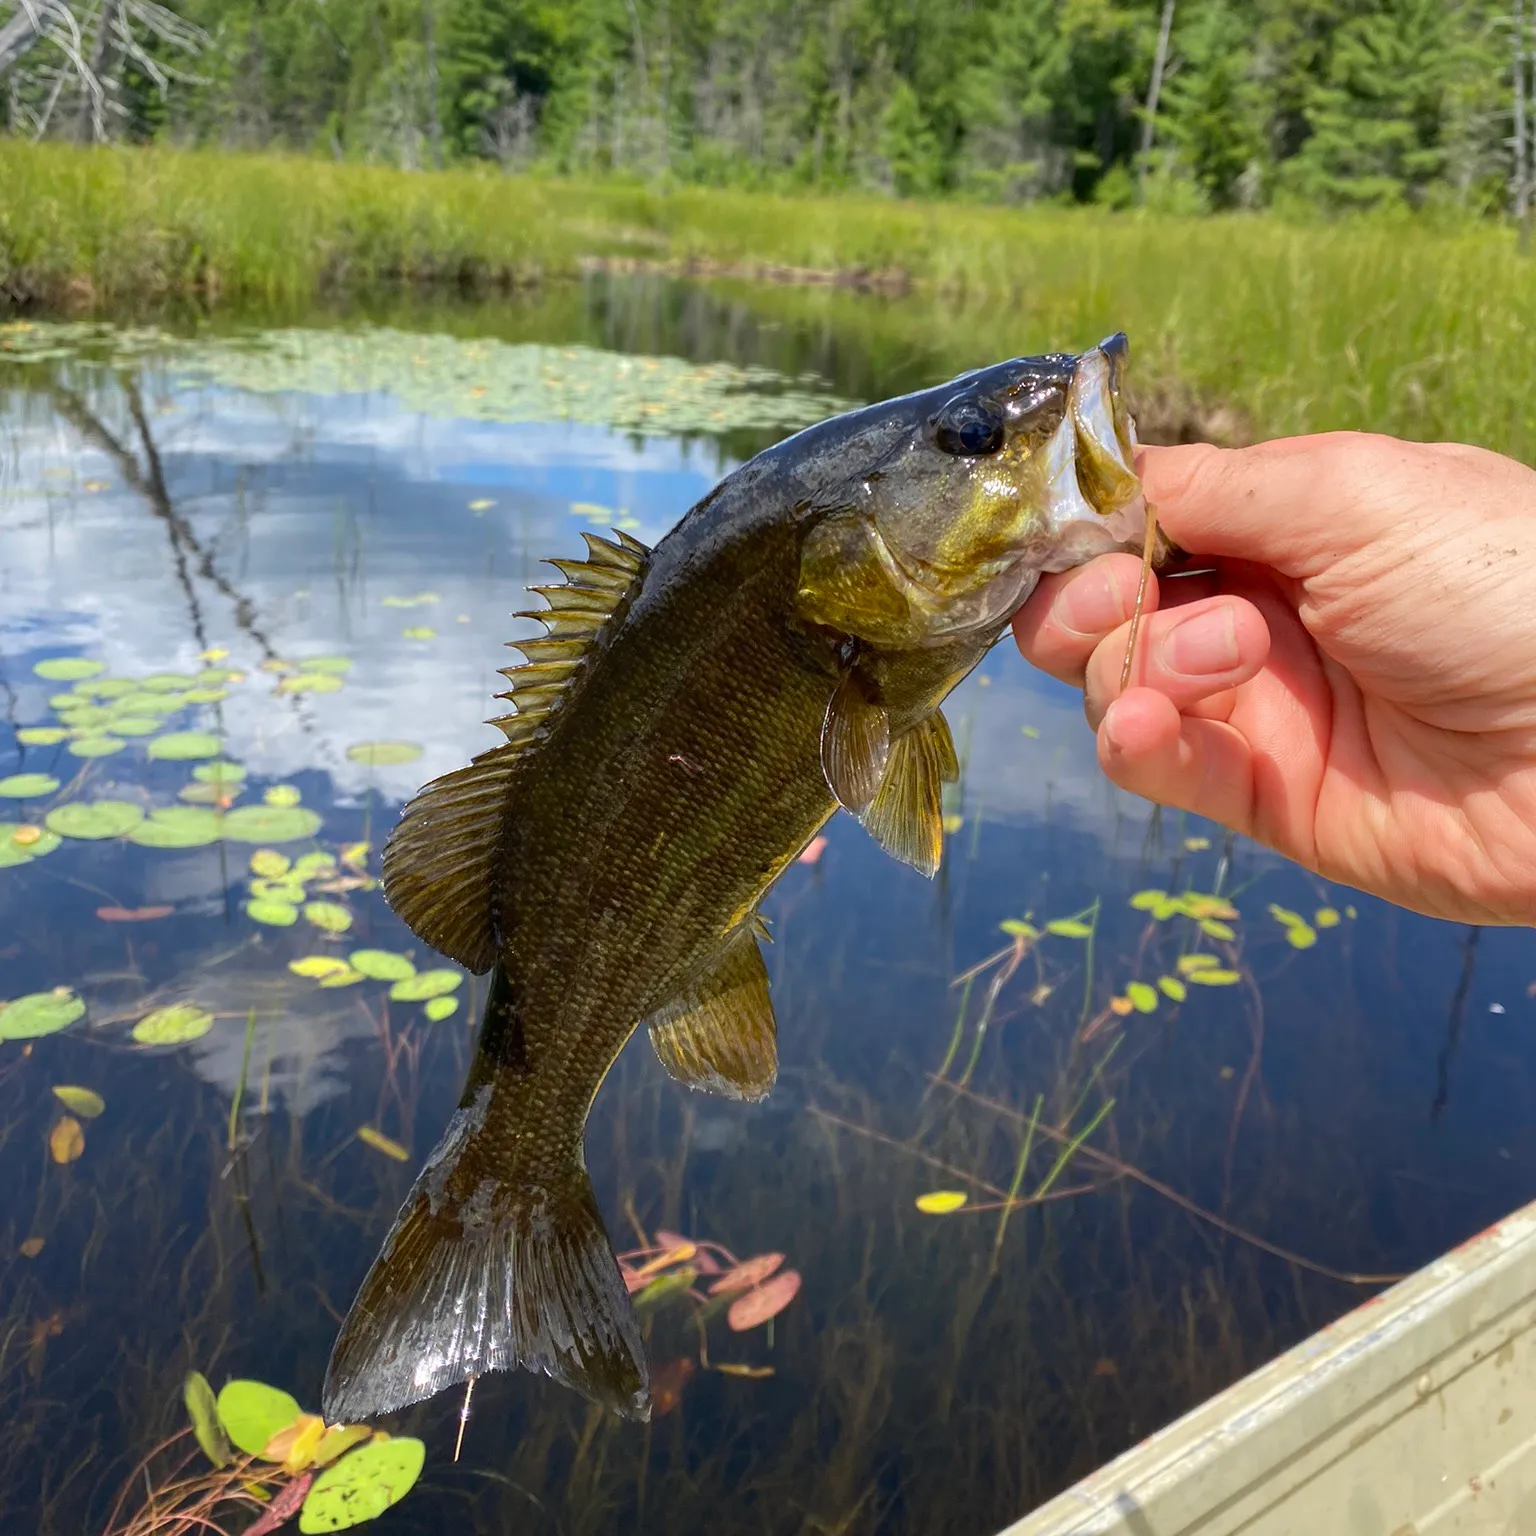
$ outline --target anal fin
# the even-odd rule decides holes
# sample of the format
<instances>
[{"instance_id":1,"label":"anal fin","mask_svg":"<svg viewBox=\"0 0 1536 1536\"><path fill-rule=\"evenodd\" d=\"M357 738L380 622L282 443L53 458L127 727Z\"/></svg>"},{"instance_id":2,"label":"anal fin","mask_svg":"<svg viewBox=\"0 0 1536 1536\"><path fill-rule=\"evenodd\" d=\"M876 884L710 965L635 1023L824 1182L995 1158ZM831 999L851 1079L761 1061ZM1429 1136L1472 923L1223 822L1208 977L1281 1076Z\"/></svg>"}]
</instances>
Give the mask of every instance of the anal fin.
<instances>
[{"instance_id":1,"label":"anal fin","mask_svg":"<svg viewBox=\"0 0 1536 1536\"><path fill-rule=\"evenodd\" d=\"M756 923L749 921L735 931L715 965L674 1001L652 1015L647 1022L652 1043L664 1067L676 1081L730 1098L756 1100L768 1096L777 1073L776 1021L769 993L767 973L756 940Z\"/></svg>"},{"instance_id":2,"label":"anal fin","mask_svg":"<svg viewBox=\"0 0 1536 1536\"><path fill-rule=\"evenodd\" d=\"M936 711L892 742L878 791L859 820L887 852L931 877L937 870L942 856L942 784L958 778L958 762L949 728L941 712Z\"/></svg>"}]
</instances>

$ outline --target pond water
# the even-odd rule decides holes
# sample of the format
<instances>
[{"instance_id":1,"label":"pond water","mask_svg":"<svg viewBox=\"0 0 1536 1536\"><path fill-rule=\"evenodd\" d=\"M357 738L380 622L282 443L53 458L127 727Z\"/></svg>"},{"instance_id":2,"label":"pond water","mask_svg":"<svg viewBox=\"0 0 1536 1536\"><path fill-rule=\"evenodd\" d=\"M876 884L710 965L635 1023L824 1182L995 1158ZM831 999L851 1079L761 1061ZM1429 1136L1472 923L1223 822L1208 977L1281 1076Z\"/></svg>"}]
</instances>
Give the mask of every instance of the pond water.
<instances>
[{"instance_id":1,"label":"pond water","mask_svg":"<svg viewBox=\"0 0 1536 1536\"><path fill-rule=\"evenodd\" d=\"M143 1516L141 1457L182 1428L186 1372L265 1380L314 1409L337 1322L461 1089L484 983L453 974L446 1003L403 994L379 970L444 967L391 914L374 882L382 838L417 785L493 744L491 695L539 560L579 553L581 529L618 526L652 543L732 465L805 421L991 360L875 297L598 281L497 305L129 327L34 325L0 332L0 980L0 1456L0 1530L80 1535ZM792 866L767 902L782 1073L770 1100L748 1107L688 1094L634 1040L597 1098L587 1158L616 1247L708 1239L739 1257L781 1252L803 1286L773 1322L741 1331L676 1290L643 1313L659 1408L649 1427L612 1422L557 1385L516 1373L479 1381L456 1462L457 1391L388 1421L427 1447L421 1480L372 1530L985 1533L1004 1524L1251 1368L1536 1194L1536 955L1528 934L1443 926L1328 885L1240 840L1117 794L1099 779L1078 699L1000 646L948 706L963 764L943 867L933 883L887 860L851 819L835 819L818 860ZM935 1191L966 1194L948 1215L918 1208Z\"/></svg>"}]
</instances>

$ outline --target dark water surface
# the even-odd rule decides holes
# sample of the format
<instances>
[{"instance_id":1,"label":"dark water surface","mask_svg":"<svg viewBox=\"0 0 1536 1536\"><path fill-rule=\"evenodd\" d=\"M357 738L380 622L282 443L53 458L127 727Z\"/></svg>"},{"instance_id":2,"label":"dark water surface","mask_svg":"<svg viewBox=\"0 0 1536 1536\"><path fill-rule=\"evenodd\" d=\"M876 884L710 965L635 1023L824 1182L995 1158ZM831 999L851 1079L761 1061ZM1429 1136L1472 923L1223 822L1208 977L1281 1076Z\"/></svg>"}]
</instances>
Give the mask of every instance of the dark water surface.
<instances>
[{"instance_id":1,"label":"dark water surface","mask_svg":"<svg viewBox=\"0 0 1536 1536\"><path fill-rule=\"evenodd\" d=\"M365 883L393 817L418 785L499 739L483 724L538 560L580 553L579 529L616 523L651 543L735 462L817 415L989 360L883 300L663 285L573 287L495 308L292 318L259 338L172 325L113 333L80 326L1 334L0 459L0 780L39 773L59 787L0 799L0 1000L67 988L86 1011L63 1031L0 1046L0 1531L96 1533L137 1460L181 1425L185 1372L261 1378L314 1408L337 1321L458 1094L478 1016L474 977L444 1019L374 978L326 989L288 963L372 947L438 966ZM793 866L767 902L782 1076L765 1106L718 1103L673 1085L638 1038L598 1095L587 1156L616 1246L637 1249L666 1229L747 1254L782 1251L804 1288L772 1325L740 1333L679 1297L646 1313L647 1345L668 1406L647 1428L610 1422L554 1384L514 1374L480 1381L456 1465L457 1392L398 1415L389 1428L427 1442L422 1481L373 1530L987 1533L1374 1292L1346 1278L1407 1272L1536 1194L1536 953L1527 934L1438 925L1334 888L1210 826L1155 812L1102 784L1077 700L1003 646L948 706L965 766L943 870L933 883L887 860L850 819L836 819L818 863ZM249 806L240 834L198 845L198 818L150 817L164 832L26 841L60 807L106 800L162 813L209 769L220 752L230 815ZM251 918L251 857L351 852L304 897L331 905L281 926ZM182 1044L142 1045L132 1031L152 1010L184 1002L214 1018ZM91 1088L106 1102L73 1152L57 1085ZM36 674L57 658L89 658L106 671L75 683ZM412 742L408 762L370 765L361 742ZM966 1209L925 1215L917 1197L965 1190ZM1150 890L1212 897L1159 917ZM999 1220L997 1192L1050 1195ZM409 1149L404 1163L356 1135L364 1126ZM131 707L101 693L103 679L136 679ZM1195 954L1229 984L1189 984ZM74 736L24 745L16 731L52 727Z\"/></svg>"}]
</instances>

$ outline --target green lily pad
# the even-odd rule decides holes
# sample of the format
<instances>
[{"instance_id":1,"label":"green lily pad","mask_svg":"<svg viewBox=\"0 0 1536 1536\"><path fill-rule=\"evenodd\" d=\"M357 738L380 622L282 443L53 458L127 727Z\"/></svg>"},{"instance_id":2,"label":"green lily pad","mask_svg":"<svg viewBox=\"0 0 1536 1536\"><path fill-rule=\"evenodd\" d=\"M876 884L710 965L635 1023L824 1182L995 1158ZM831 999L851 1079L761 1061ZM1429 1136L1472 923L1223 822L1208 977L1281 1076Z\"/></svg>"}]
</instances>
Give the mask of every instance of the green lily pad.
<instances>
[{"instance_id":1,"label":"green lily pad","mask_svg":"<svg viewBox=\"0 0 1536 1536\"><path fill-rule=\"evenodd\" d=\"M0 822L0 868L20 866L52 852L60 846L61 840L58 834L41 828L27 827L24 841L17 841L18 835L23 833L24 824Z\"/></svg>"},{"instance_id":2,"label":"green lily pad","mask_svg":"<svg viewBox=\"0 0 1536 1536\"><path fill-rule=\"evenodd\" d=\"M140 683L141 688L150 692L164 694L178 692L196 686L198 679L192 675L173 673L160 673L143 678Z\"/></svg>"},{"instance_id":3,"label":"green lily pad","mask_svg":"<svg viewBox=\"0 0 1536 1536\"><path fill-rule=\"evenodd\" d=\"M345 751L349 760L368 766L395 766L414 762L423 755L423 748L418 744L405 741L370 741L351 745Z\"/></svg>"},{"instance_id":4,"label":"green lily pad","mask_svg":"<svg viewBox=\"0 0 1536 1536\"><path fill-rule=\"evenodd\" d=\"M66 739L68 733L65 729L57 727L23 727L16 732L17 739L22 745L41 746L55 745Z\"/></svg>"},{"instance_id":5,"label":"green lily pad","mask_svg":"<svg viewBox=\"0 0 1536 1536\"><path fill-rule=\"evenodd\" d=\"M301 793L294 785L280 784L269 787L264 793L263 800L265 805L282 808L296 806L301 803Z\"/></svg>"},{"instance_id":6,"label":"green lily pad","mask_svg":"<svg viewBox=\"0 0 1536 1536\"><path fill-rule=\"evenodd\" d=\"M316 672L292 675L281 679L275 691L280 694L311 693L332 693L340 690L342 686L342 678L336 675Z\"/></svg>"},{"instance_id":7,"label":"green lily pad","mask_svg":"<svg viewBox=\"0 0 1536 1536\"><path fill-rule=\"evenodd\" d=\"M291 875L301 881L306 881L329 877L336 872L337 864L333 856L323 852L314 851L303 855L292 864Z\"/></svg>"},{"instance_id":8,"label":"green lily pad","mask_svg":"<svg viewBox=\"0 0 1536 1536\"><path fill-rule=\"evenodd\" d=\"M228 690L220 687L200 687L187 690L183 696L188 704L210 704L220 702L228 697Z\"/></svg>"},{"instance_id":9,"label":"green lily pad","mask_svg":"<svg viewBox=\"0 0 1536 1536\"><path fill-rule=\"evenodd\" d=\"M214 1023L212 1014L191 1004L182 1003L156 1009L139 1021L132 1030L132 1038L139 1043L149 1045L177 1045L197 1039L208 1033Z\"/></svg>"},{"instance_id":10,"label":"green lily pad","mask_svg":"<svg viewBox=\"0 0 1536 1536\"><path fill-rule=\"evenodd\" d=\"M298 908L289 902L259 898L246 902L245 911L254 921L271 926L292 926L298 919Z\"/></svg>"},{"instance_id":11,"label":"green lily pad","mask_svg":"<svg viewBox=\"0 0 1536 1536\"><path fill-rule=\"evenodd\" d=\"M138 691L138 684L129 679L119 678L101 678L78 686L76 691L87 696L100 699L118 699Z\"/></svg>"},{"instance_id":12,"label":"green lily pad","mask_svg":"<svg viewBox=\"0 0 1536 1536\"><path fill-rule=\"evenodd\" d=\"M178 797L189 804L213 806L226 799L231 799L240 792L241 785L234 784L227 787L216 784L195 782L182 786L178 791Z\"/></svg>"},{"instance_id":13,"label":"green lily pad","mask_svg":"<svg viewBox=\"0 0 1536 1536\"><path fill-rule=\"evenodd\" d=\"M60 780L42 773L27 773L0 778L0 797L20 799L45 797L58 789Z\"/></svg>"},{"instance_id":14,"label":"green lily pad","mask_svg":"<svg viewBox=\"0 0 1536 1536\"><path fill-rule=\"evenodd\" d=\"M338 933L347 931L352 926L353 916L346 907L334 902L318 901L306 904L302 912L307 922L327 932Z\"/></svg>"},{"instance_id":15,"label":"green lily pad","mask_svg":"<svg viewBox=\"0 0 1536 1536\"><path fill-rule=\"evenodd\" d=\"M152 735L161 729L162 721L158 718L151 716L115 715L110 716L111 722L111 729L114 734L126 737L136 737Z\"/></svg>"},{"instance_id":16,"label":"green lily pad","mask_svg":"<svg viewBox=\"0 0 1536 1536\"><path fill-rule=\"evenodd\" d=\"M101 758L123 750L126 744L122 739L108 735L82 737L70 743L67 749L74 756L84 758Z\"/></svg>"},{"instance_id":17,"label":"green lily pad","mask_svg":"<svg viewBox=\"0 0 1536 1536\"><path fill-rule=\"evenodd\" d=\"M60 722L72 732L80 734L102 734L110 732L112 724L117 717L113 711L103 706L91 704L81 704L59 712Z\"/></svg>"},{"instance_id":18,"label":"green lily pad","mask_svg":"<svg viewBox=\"0 0 1536 1536\"><path fill-rule=\"evenodd\" d=\"M293 905L303 905L306 895L304 886L300 881L280 878L252 878L249 887L251 896L257 900L281 902Z\"/></svg>"},{"instance_id":19,"label":"green lily pad","mask_svg":"<svg viewBox=\"0 0 1536 1536\"><path fill-rule=\"evenodd\" d=\"M259 1457L275 1434L292 1424L299 1416L301 1410L296 1400L287 1393L255 1381L237 1379L226 1383L219 1393L216 1405L219 1419L231 1442L247 1455Z\"/></svg>"},{"instance_id":20,"label":"green lily pad","mask_svg":"<svg viewBox=\"0 0 1536 1536\"><path fill-rule=\"evenodd\" d=\"M300 1513L299 1529L303 1536L345 1530L374 1519L403 1498L420 1477L426 1452L423 1442L410 1436L399 1436L367 1443L324 1470L309 1490Z\"/></svg>"},{"instance_id":21,"label":"green lily pad","mask_svg":"<svg viewBox=\"0 0 1536 1536\"><path fill-rule=\"evenodd\" d=\"M207 667L195 675L194 682L200 687L221 687L235 680L238 674L233 669L218 667Z\"/></svg>"},{"instance_id":22,"label":"green lily pad","mask_svg":"<svg viewBox=\"0 0 1536 1536\"><path fill-rule=\"evenodd\" d=\"M85 1014L85 1004L70 989L61 987L48 992L26 994L0 1007L0 1040L21 1040L38 1038L56 1033L68 1027Z\"/></svg>"},{"instance_id":23,"label":"green lily pad","mask_svg":"<svg viewBox=\"0 0 1536 1536\"><path fill-rule=\"evenodd\" d=\"M243 780L246 775L246 768L236 763L220 760L209 762L199 762L191 771L193 779L201 783L224 784L233 784Z\"/></svg>"},{"instance_id":24,"label":"green lily pad","mask_svg":"<svg viewBox=\"0 0 1536 1536\"><path fill-rule=\"evenodd\" d=\"M115 707L124 714L164 717L175 713L184 706L181 695L159 694L140 690L124 695L115 701Z\"/></svg>"},{"instance_id":25,"label":"green lily pad","mask_svg":"<svg viewBox=\"0 0 1536 1536\"><path fill-rule=\"evenodd\" d=\"M371 979L399 982L412 977L416 974L414 965L407 957L399 953L376 949L364 949L352 953L349 958L351 967Z\"/></svg>"},{"instance_id":26,"label":"green lily pad","mask_svg":"<svg viewBox=\"0 0 1536 1536\"><path fill-rule=\"evenodd\" d=\"M354 663L351 658L343 656L322 656L302 660L298 663L301 674L343 675L351 671Z\"/></svg>"},{"instance_id":27,"label":"green lily pad","mask_svg":"<svg viewBox=\"0 0 1536 1536\"><path fill-rule=\"evenodd\" d=\"M393 1001L422 1001L447 995L457 989L462 981L462 974L456 970L442 969L433 969L416 974L398 981L391 987L390 996Z\"/></svg>"},{"instance_id":28,"label":"green lily pad","mask_svg":"<svg viewBox=\"0 0 1536 1536\"><path fill-rule=\"evenodd\" d=\"M158 760L186 760L217 757L221 744L216 736L199 732L175 732L157 738L149 743L148 752L150 758Z\"/></svg>"},{"instance_id":29,"label":"green lily pad","mask_svg":"<svg viewBox=\"0 0 1536 1536\"><path fill-rule=\"evenodd\" d=\"M157 809L129 834L129 840L139 846L158 848L188 848L205 846L219 839L222 819L211 810L188 805Z\"/></svg>"},{"instance_id":30,"label":"green lily pad","mask_svg":"<svg viewBox=\"0 0 1536 1536\"><path fill-rule=\"evenodd\" d=\"M457 998L450 996L436 996L427 1001L424 1008L424 1013L429 1020L436 1022L450 1017L457 1011L459 1003Z\"/></svg>"},{"instance_id":31,"label":"green lily pad","mask_svg":"<svg viewBox=\"0 0 1536 1536\"><path fill-rule=\"evenodd\" d=\"M230 1462L230 1445L225 1431L218 1418L216 1398L207 1380L200 1372L193 1370L188 1375L184 1384L184 1400L198 1444L215 1468L222 1468Z\"/></svg>"},{"instance_id":32,"label":"green lily pad","mask_svg":"<svg viewBox=\"0 0 1536 1536\"><path fill-rule=\"evenodd\" d=\"M82 657L59 657L46 659L35 664L32 670L36 676L49 681L73 681L96 677L105 671L104 663Z\"/></svg>"},{"instance_id":33,"label":"green lily pad","mask_svg":"<svg viewBox=\"0 0 1536 1536\"><path fill-rule=\"evenodd\" d=\"M402 629L402 636L407 639L420 641L433 639L437 637L437 631L430 626L410 626Z\"/></svg>"},{"instance_id":34,"label":"green lily pad","mask_svg":"<svg viewBox=\"0 0 1536 1536\"><path fill-rule=\"evenodd\" d=\"M63 837L85 840L102 840L125 836L141 823L145 814L137 804L111 799L92 802L75 802L60 806L49 812L44 822L47 828Z\"/></svg>"},{"instance_id":35,"label":"green lily pad","mask_svg":"<svg viewBox=\"0 0 1536 1536\"><path fill-rule=\"evenodd\" d=\"M249 867L253 874L268 879L278 879L288 874L293 865L287 856L275 850L267 849L259 849L250 856Z\"/></svg>"},{"instance_id":36,"label":"green lily pad","mask_svg":"<svg viewBox=\"0 0 1536 1536\"><path fill-rule=\"evenodd\" d=\"M235 808L224 817L224 837L234 841L251 843L286 842L312 837L321 827L321 816L305 807L279 807L260 805Z\"/></svg>"}]
</instances>

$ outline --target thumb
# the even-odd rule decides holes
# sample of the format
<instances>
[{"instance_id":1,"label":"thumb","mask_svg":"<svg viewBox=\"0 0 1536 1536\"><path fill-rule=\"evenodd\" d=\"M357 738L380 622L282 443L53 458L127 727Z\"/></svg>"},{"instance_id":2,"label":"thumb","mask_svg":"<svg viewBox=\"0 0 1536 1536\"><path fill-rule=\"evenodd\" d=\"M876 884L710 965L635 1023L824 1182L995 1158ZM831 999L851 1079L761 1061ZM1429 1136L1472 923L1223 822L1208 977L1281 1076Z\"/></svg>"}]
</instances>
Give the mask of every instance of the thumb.
<instances>
[{"instance_id":1,"label":"thumb","mask_svg":"<svg viewBox=\"0 0 1536 1536\"><path fill-rule=\"evenodd\" d=\"M1306 579L1366 543L1401 530L1404 504L1423 483L1422 446L1374 434L1338 432L1265 442L1248 448L1224 450L1203 444L1140 449L1137 464L1145 491L1169 537L1190 554L1227 557L1259 563L1293 579Z\"/></svg>"}]
</instances>

